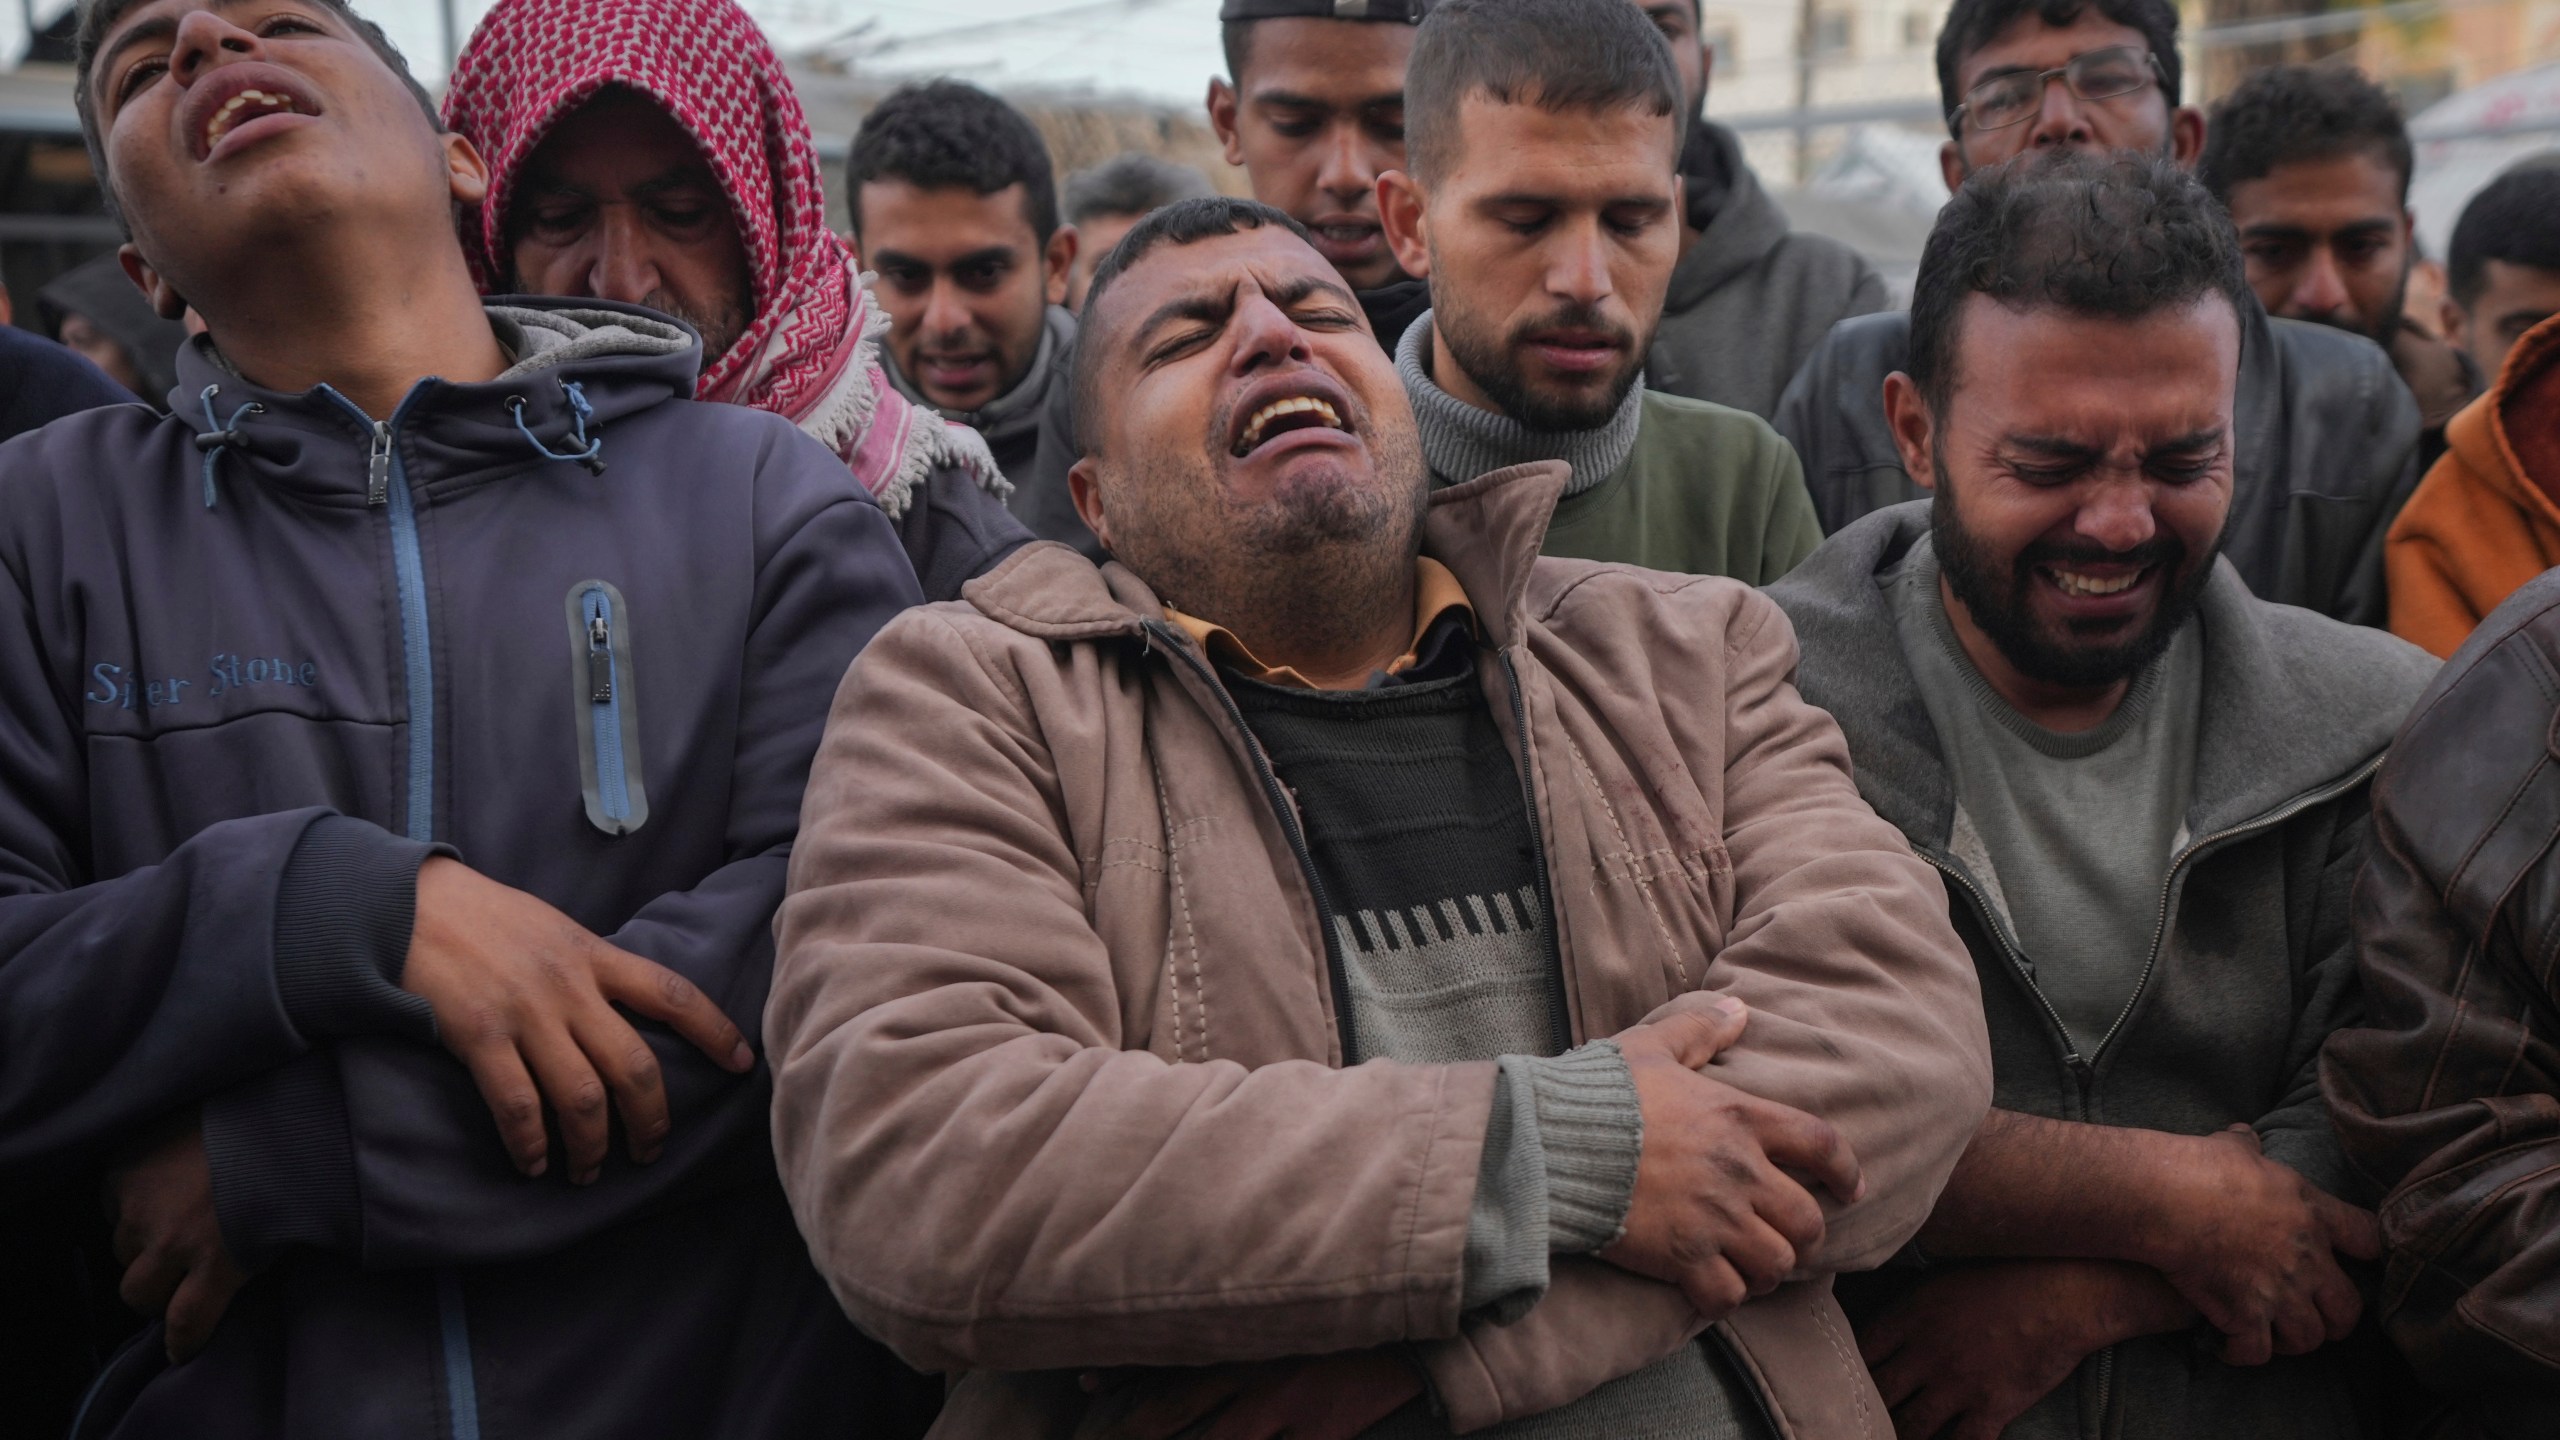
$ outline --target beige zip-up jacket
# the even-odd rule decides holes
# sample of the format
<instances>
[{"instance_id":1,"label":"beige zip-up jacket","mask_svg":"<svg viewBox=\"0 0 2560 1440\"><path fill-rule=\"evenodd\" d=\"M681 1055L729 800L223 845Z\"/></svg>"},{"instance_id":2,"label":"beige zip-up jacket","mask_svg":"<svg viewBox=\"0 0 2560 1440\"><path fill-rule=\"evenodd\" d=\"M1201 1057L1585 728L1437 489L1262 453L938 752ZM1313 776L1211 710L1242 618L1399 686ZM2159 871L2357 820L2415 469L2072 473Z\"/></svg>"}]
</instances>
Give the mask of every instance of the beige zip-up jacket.
<instances>
[{"instance_id":1,"label":"beige zip-up jacket","mask_svg":"<svg viewBox=\"0 0 2560 1440\"><path fill-rule=\"evenodd\" d=\"M1070 1435L1085 1408L1072 1369L1236 1361L1412 1342L1456 1431L1561 1406L1690 1342L1707 1324L1676 1290L1587 1257L1558 1258L1546 1297L1509 1327L1460 1316L1462 1251L1496 1067L1340 1063L1331 967L1290 802L1202 656L1133 573L1038 545L968 587L963 601L914 609L884 630L847 675L809 784L766 1023L781 1173L817 1263L855 1320L921 1368L963 1372L941 1434ZM1829 1290L1829 1273L1882 1263L1918 1229L1989 1104L1990 1069L1977 982L1935 875L1857 795L1840 731L1792 688L1792 632L1773 603L1736 582L1537 556L1566 468L1548 463L1500 472L1434 495L1424 544L1476 602L1486 695L1533 787L1574 1037L1608 1037L1687 997L1732 993L1751 1007L1747 1032L1713 1072L1743 1090L1805 1109L1840 1127L1865 1169L1866 1198L1838 1208L1801 1278L1717 1321L1786 1437L1889 1437L1893 1429Z\"/></svg>"}]
</instances>

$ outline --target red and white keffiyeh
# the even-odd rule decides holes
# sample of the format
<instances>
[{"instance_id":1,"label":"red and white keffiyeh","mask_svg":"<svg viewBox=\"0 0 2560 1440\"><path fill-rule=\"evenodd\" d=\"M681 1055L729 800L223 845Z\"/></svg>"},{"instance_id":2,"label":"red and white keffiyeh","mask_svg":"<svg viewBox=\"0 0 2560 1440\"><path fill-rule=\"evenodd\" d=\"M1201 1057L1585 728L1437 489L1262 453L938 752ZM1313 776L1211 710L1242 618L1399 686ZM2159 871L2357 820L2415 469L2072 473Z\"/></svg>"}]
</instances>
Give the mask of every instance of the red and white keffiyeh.
<instances>
[{"instance_id":1,"label":"red and white keffiyeh","mask_svg":"<svg viewBox=\"0 0 2560 1440\"><path fill-rule=\"evenodd\" d=\"M484 292L508 283L507 214L520 170L552 126L609 85L647 93L691 134L722 183L744 235L752 272L754 321L727 353L707 359L695 396L775 411L836 451L893 517L904 512L914 486L945 465L963 467L1000 495L1008 489L979 435L913 405L889 386L877 349L889 319L871 298L849 247L827 227L820 165L809 126L782 64L763 35L734 0L501 0L485 17L456 63L444 107L445 122L478 145L494 172L489 200L464 225L465 248Z\"/></svg>"}]
</instances>

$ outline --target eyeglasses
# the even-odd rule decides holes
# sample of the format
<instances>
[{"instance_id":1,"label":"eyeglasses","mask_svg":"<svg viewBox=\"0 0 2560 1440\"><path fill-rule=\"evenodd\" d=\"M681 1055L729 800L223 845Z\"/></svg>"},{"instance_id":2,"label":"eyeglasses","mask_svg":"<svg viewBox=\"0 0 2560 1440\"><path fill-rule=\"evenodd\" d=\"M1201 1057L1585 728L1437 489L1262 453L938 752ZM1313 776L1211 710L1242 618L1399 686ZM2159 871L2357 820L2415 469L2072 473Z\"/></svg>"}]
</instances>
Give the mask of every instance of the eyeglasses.
<instances>
[{"instance_id":1,"label":"eyeglasses","mask_svg":"<svg viewBox=\"0 0 2560 1440\"><path fill-rule=\"evenodd\" d=\"M2040 111L2046 85L2058 76L2079 101L2101 101L2137 92L2162 79L2158 61L2148 50L2131 45L2099 49L2072 58L2065 67L2040 71L2021 69L1994 74L1972 88L1951 118L1960 136L1967 121L1977 130L2001 129L2023 123Z\"/></svg>"}]
</instances>

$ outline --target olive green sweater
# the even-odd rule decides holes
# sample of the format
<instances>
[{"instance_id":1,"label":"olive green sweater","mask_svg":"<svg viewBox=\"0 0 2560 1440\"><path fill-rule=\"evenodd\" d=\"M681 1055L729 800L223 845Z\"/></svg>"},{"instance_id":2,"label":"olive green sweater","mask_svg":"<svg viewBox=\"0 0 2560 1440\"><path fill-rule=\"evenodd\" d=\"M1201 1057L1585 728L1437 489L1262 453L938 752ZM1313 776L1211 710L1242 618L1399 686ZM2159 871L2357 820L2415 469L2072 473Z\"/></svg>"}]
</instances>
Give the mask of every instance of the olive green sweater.
<instances>
[{"instance_id":1,"label":"olive green sweater","mask_svg":"<svg viewBox=\"0 0 2560 1440\"><path fill-rule=\"evenodd\" d=\"M1740 410L1635 388L1609 423L1588 431L1540 432L1446 394L1429 376L1429 315L1406 331L1397 364L1417 418L1424 453L1436 485L1457 484L1511 464L1559 458L1576 465L1576 480L1555 509L1543 549L1546 555L1625 563L1658 570L1727 576L1759 586L1777 580L1813 551L1823 537L1796 455L1766 422Z\"/></svg>"}]
</instances>

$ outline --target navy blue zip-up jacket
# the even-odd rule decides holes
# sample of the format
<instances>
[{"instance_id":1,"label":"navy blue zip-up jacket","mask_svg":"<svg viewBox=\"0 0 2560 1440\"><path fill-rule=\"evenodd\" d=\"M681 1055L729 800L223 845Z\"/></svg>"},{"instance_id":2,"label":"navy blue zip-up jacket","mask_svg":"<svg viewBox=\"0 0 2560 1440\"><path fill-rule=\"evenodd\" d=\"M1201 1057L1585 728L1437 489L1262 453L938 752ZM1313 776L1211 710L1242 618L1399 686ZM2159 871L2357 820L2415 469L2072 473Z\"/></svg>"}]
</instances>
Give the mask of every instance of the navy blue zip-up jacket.
<instances>
[{"instance_id":1,"label":"navy blue zip-up jacket","mask_svg":"<svg viewBox=\"0 0 2560 1440\"><path fill-rule=\"evenodd\" d=\"M771 414L687 400L700 356L691 333L637 308L586 302L499 302L490 317L518 366L489 384L421 383L379 424L327 388L293 396L247 385L200 339L182 355L176 418L128 405L67 418L0 449L0 1181L99 1166L173 1116L200 1112L224 1236L244 1263L263 1266L198 1359L167 1368L155 1326L109 1364L78 1433L215 1437L745 1436L864 1433L883 1361L837 1312L783 1206L768 1145L768 1076L730 1076L661 1026L643 1026L664 1073L674 1131L654 1166L614 1158L593 1186L517 1176L466 1069L434 1041L432 1017L395 983L408 946L416 869L432 844L690 979L756 1036L801 790L836 686L857 650L920 593L894 528L836 458Z\"/></svg>"}]
</instances>

